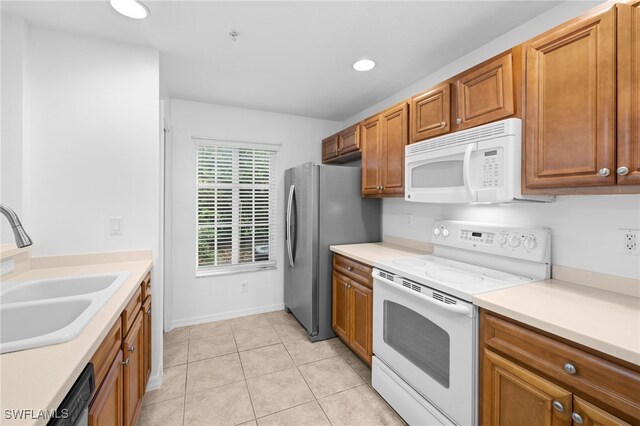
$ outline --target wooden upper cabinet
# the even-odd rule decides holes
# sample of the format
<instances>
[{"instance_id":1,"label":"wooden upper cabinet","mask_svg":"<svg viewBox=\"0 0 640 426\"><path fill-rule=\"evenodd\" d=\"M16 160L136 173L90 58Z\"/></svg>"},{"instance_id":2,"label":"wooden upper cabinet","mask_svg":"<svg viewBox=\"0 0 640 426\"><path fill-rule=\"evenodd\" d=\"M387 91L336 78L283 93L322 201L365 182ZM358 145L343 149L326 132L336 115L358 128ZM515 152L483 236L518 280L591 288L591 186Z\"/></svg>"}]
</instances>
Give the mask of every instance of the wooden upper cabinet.
<instances>
[{"instance_id":1,"label":"wooden upper cabinet","mask_svg":"<svg viewBox=\"0 0 640 426\"><path fill-rule=\"evenodd\" d=\"M545 188L608 185L615 184L616 131L616 7L573 20L526 43L526 102L525 139L525 176L527 188Z\"/></svg>"},{"instance_id":2,"label":"wooden upper cabinet","mask_svg":"<svg viewBox=\"0 0 640 426\"><path fill-rule=\"evenodd\" d=\"M618 131L618 147L616 171L618 184L640 184L640 1L636 0L627 4L617 4L618 31L617 38L618 42L617 69Z\"/></svg>"},{"instance_id":3,"label":"wooden upper cabinet","mask_svg":"<svg viewBox=\"0 0 640 426\"><path fill-rule=\"evenodd\" d=\"M376 116L366 120L362 123L360 132L361 140L362 161L361 168L362 177L361 181L362 187L362 195L375 195L379 194L380 188L380 177L381 173L379 156L381 141L381 123L380 116Z\"/></svg>"},{"instance_id":4,"label":"wooden upper cabinet","mask_svg":"<svg viewBox=\"0 0 640 426\"><path fill-rule=\"evenodd\" d=\"M338 155L344 155L358 151L360 142L359 139L359 126L360 125L356 124L342 131L338 135Z\"/></svg>"},{"instance_id":5,"label":"wooden upper cabinet","mask_svg":"<svg viewBox=\"0 0 640 426\"><path fill-rule=\"evenodd\" d=\"M570 426L572 422L572 393L502 357L484 348L483 365L482 406L481 408L483 426L504 425Z\"/></svg>"},{"instance_id":6,"label":"wooden upper cabinet","mask_svg":"<svg viewBox=\"0 0 640 426\"><path fill-rule=\"evenodd\" d=\"M503 55L475 67L459 76L455 81L456 95L456 112L454 130L461 130L495 121L513 115L515 111L514 100L513 57L512 52L508 52Z\"/></svg>"},{"instance_id":7,"label":"wooden upper cabinet","mask_svg":"<svg viewBox=\"0 0 640 426\"><path fill-rule=\"evenodd\" d=\"M405 148L408 142L408 103L402 103L384 111L381 115L381 135L379 156L378 160L381 165L381 195L386 196L404 196L404 166Z\"/></svg>"},{"instance_id":8,"label":"wooden upper cabinet","mask_svg":"<svg viewBox=\"0 0 640 426\"><path fill-rule=\"evenodd\" d=\"M419 95L415 96L411 99L410 114L410 143L437 136L448 133L451 129L450 116L451 107L450 94L450 83L445 83Z\"/></svg>"},{"instance_id":9,"label":"wooden upper cabinet","mask_svg":"<svg viewBox=\"0 0 640 426\"><path fill-rule=\"evenodd\" d=\"M338 138L336 134L332 136L327 138L322 141L322 161L327 162L337 157L338 155Z\"/></svg>"}]
</instances>

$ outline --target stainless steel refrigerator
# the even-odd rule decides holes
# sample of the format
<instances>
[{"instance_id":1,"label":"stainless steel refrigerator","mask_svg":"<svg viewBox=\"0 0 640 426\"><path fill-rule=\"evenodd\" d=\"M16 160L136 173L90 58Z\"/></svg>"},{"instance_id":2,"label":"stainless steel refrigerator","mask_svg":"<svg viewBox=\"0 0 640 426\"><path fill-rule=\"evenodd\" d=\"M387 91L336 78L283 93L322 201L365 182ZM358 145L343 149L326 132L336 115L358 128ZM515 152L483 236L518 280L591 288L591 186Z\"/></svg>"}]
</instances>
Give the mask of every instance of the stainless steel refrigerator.
<instances>
[{"instance_id":1,"label":"stainless steel refrigerator","mask_svg":"<svg viewBox=\"0 0 640 426\"><path fill-rule=\"evenodd\" d=\"M311 162L289 169L285 173L285 183L286 199L284 296L286 309L292 313L306 330L310 341L322 340L335 336L331 324L332 280L332 254L329 249L330 245L381 241L381 203L379 199L361 199L361 171L359 167L317 165Z\"/></svg>"}]
</instances>

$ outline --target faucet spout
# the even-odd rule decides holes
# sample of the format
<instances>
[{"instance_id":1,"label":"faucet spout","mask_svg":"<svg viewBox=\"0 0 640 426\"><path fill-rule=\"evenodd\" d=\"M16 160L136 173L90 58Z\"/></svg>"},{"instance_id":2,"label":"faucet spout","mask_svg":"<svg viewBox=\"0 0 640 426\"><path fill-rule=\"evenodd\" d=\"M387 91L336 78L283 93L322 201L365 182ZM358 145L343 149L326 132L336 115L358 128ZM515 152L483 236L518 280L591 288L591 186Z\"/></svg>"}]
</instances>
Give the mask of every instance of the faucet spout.
<instances>
[{"instance_id":1,"label":"faucet spout","mask_svg":"<svg viewBox=\"0 0 640 426\"><path fill-rule=\"evenodd\" d=\"M10 208L4 204L0 204L0 212L6 217L10 224L12 228L14 235L17 248L21 248L32 245L32 240L28 235L23 228L19 219L16 213Z\"/></svg>"}]
</instances>

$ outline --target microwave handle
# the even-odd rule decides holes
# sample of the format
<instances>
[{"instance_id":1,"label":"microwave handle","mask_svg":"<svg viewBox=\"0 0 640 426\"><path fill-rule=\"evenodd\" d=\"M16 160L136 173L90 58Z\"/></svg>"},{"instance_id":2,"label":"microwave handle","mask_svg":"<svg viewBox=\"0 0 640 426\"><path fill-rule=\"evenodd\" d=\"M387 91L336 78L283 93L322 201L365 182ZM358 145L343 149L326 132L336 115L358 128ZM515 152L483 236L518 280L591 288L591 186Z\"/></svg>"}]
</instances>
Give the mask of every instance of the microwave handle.
<instances>
[{"instance_id":1,"label":"microwave handle","mask_svg":"<svg viewBox=\"0 0 640 426\"><path fill-rule=\"evenodd\" d=\"M466 149L464 154L463 165L463 180L465 188L469 196L473 201L474 197L475 199L473 190L471 186L471 175L470 171L471 167L471 154L475 149L474 144L469 144Z\"/></svg>"}]
</instances>

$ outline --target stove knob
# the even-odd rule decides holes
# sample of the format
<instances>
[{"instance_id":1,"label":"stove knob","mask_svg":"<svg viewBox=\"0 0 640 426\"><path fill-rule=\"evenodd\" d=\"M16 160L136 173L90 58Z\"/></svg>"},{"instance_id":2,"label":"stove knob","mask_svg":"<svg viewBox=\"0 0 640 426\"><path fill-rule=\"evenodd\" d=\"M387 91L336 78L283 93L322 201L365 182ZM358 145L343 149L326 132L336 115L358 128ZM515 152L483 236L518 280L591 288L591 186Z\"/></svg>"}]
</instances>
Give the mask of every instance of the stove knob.
<instances>
[{"instance_id":1,"label":"stove knob","mask_svg":"<svg viewBox=\"0 0 640 426\"><path fill-rule=\"evenodd\" d=\"M438 236L440 235L440 229L438 227L434 227L433 231L433 235L437 237Z\"/></svg>"},{"instance_id":2,"label":"stove knob","mask_svg":"<svg viewBox=\"0 0 640 426\"><path fill-rule=\"evenodd\" d=\"M537 242L535 237L533 236L528 236L524 241L524 243L523 244L526 249L531 250L535 249L537 245Z\"/></svg>"},{"instance_id":3,"label":"stove knob","mask_svg":"<svg viewBox=\"0 0 640 426\"><path fill-rule=\"evenodd\" d=\"M512 235L509 239L509 244L511 247L516 248L520 246L521 242L521 240L519 236L517 235Z\"/></svg>"},{"instance_id":4,"label":"stove knob","mask_svg":"<svg viewBox=\"0 0 640 426\"><path fill-rule=\"evenodd\" d=\"M450 230L449 232L448 228L443 228L442 233L442 234L444 237L448 237L450 234Z\"/></svg>"},{"instance_id":5,"label":"stove knob","mask_svg":"<svg viewBox=\"0 0 640 426\"><path fill-rule=\"evenodd\" d=\"M507 243L508 236L505 234L500 234L498 237L498 242L501 246Z\"/></svg>"}]
</instances>

